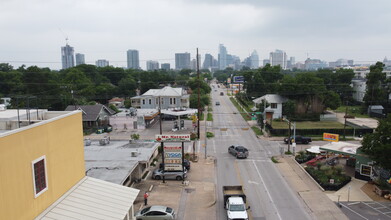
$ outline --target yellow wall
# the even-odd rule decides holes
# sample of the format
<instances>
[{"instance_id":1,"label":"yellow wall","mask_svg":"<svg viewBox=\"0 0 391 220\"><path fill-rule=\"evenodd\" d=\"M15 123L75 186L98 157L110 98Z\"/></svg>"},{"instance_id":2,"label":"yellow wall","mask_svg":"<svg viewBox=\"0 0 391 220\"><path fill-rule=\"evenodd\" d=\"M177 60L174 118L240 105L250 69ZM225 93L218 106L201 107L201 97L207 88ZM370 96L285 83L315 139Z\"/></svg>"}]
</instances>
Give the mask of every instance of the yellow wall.
<instances>
[{"instance_id":1,"label":"yellow wall","mask_svg":"<svg viewBox=\"0 0 391 220\"><path fill-rule=\"evenodd\" d=\"M84 151L82 125L82 114L78 112L67 113L65 118L61 116L35 125L14 130L7 133L0 134L0 219L32 219L37 216L60 197L75 184L85 176ZM34 198L34 188L32 174L32 161L44 155L46 156L46 164L48 184L48 190L36 198Z\"/></svg>"}]
</instances>

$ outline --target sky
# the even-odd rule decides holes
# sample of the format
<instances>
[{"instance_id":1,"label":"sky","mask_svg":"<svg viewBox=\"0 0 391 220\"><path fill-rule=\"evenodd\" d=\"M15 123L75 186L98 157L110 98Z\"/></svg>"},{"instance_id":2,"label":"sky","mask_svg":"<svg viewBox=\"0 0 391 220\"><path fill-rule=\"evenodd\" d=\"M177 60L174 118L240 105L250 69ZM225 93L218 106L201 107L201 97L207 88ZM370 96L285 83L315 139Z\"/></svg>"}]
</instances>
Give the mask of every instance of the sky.
<instances>
[{"instance_id":1,"label":"sky","mask_svg":"<svg viewBox=\"0 0 391 220\"><path fill-rule=\"evenodd\" d=\"M192 58L196 58L196 49L198 48L203 63L204 53L210 53L217 59L219 43L225 45L229 54L239 56L242 61L256 49L261 60L269 58L269 53L277 49L285 51L288 57L294 56L297 62L304 62L306 58L334 61L341 58L352 59L357 63L373 63L383 61L384 57L391 58L391 0L386 0L255 0L0 0L0 63L9 63L15 67L20 65L45 67L61 69L61 47L65 45L67 37L70 46L74 47L75 53L84 53L87 64L94 64L97 59L109 59L110 65L118 67L126 67L126 50L135 49L139 51L141 68L145 69L147 60L155 60L160 63L170 63L172 68L175 66L175 53L190 52Z\"/></svg>"}]
</instances>

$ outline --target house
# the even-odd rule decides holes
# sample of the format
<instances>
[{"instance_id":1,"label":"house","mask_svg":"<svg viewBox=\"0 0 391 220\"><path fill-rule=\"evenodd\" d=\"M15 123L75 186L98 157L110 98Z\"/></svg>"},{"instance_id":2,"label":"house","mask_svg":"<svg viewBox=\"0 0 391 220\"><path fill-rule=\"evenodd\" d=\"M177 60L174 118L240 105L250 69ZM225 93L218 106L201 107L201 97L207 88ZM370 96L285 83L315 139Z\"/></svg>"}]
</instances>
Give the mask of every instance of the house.
<instances>
[{"instance_id":1,"label":"house","mask_svg":"<svg viewBox=\"0 0 391 220\"><path fill-rule=\"evenodd\" d=\"M82 115L83 127L85 129L92 128L96 128L109 125L109 118L110 116L115 114L115 112L109 108L101 104L97 104L95 105L70 105L64 110L67 111L71 111L78 110L82 111Z\"/></svg>"},{"instance_id":2,"label":"house","mask_svg":"<svg viewBox=\"0 0 391 220\"><path fill-rule=\"evenodd\" d=\"M366 84L367 80L363 78L353 78L351 82L351 86L354 92L353 95L353 99L359 102L365 102L363 101L366 91Z\"/></svg>"},{"instance_id":3,"label":"house","mask_svg":"<svg viewBox=\"0 0 391 220\"><path fill-rule=\"evenodd\" d=\"M261 97L254 99L253 101L256 105L258 104L262 104L262 101L265 100L271 106L268 106L265 110L266 115L266 119L275 119L282 118L282 104L288 101L288 99L276 94L268 94Z\"/></svg>"},{"instance_id":4,"label":"house","mask_svg":"<svg viewBox=\"0 0 391 220\"><path fill-rule=\"evenodd\" d=\"M118 108L120 108L124 106L124 100L125 99L116 97L114 98L113 98L108 101L109 105L113 105Z\"/></svg>"},{"instance_id":5,"label":"house","mask_svg":"<svg viewBox=\"0 0 391 220\"><path fill-rule=\"evenodd\" d=\"M100 180L85 175L85 168L82 123L83 112L79 111L65 112L52 112L45 110L37 111L37 118L33 118L28 121L20 119L21 114L28 114L25 109L0 111L0 165L2 182L0 180L0 219L122 219L134 219L133 204L138 194L139 190Z\"/></svg>"},{"instance_id":6,"label":"house","mask_svg":"<svg viewBox=\"0 0 391 220\"><path fill-rule=\"evenodd\" d=\"M381 105L369 105L368 108L368 114L370 117L385 118L386 116L384 107Z\"/></svg>"},{"instance_id":7,"label":"house","mask_svg":"<svg viewBox=\"0 0 391 220\"><path fill-rule=\"evenodd\" d=\"M142 95L131 98L132 102L132 107L138 108L137 103L140 103L140 108L145 109L168 109L185 108L189 108L190 102L189 100L190 96L183 88L173 88L169 86L165 86L164 88L160 89L151 89L146 92ZM160 103L159 101L160 98Z\"/></svg>"}]
</instances>

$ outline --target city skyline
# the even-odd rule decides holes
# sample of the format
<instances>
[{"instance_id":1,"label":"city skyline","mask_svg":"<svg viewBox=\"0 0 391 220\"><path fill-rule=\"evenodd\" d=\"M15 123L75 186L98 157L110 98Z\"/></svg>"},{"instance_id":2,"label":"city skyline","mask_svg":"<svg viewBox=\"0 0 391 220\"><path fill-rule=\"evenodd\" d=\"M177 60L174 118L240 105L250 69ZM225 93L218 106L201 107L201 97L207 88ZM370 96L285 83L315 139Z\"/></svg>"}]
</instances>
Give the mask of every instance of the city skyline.
<instances>
[{"instance_id":1,"label":"city skyline","mask_svg":"<svg viewBox=\"0 0 391 220\"><path fill-rule=\"evenodd\" d=\"M218 58L218 44L224 44L230 54L237 56L242 60L251 55L253 50L257 51L260 64L265 59L269 59L269 53L279 49L296 58L296 62L303 62L308 58L331 62L341 58L355 60L355 63L374 63L391 56L391 31L383 26L391 21L391 14L387 12L391 2L384 0L378 0L371 2L360 0L332 1L311 3L301 0L293 2L221 0L200 1L188 0L175 0L119 1L115 4L109 1L83 0L78 1L16 0L6 0L1 3L0 12L2 36L0 43L0 62L5 62L17 67L24 64L28 66L34 65L60 70L62 65L58 50L65 44L67 38L70 46L75 47L75 53L86 54L86 63L91 64L102 58L109 60L111 65L119 67L127 67L126 52L129 47L140 51L140 67L146 70L146 60L154 60L175 66L175 53L190 52L193 60L196 56L196 47L204 60L206 52ZM128 23L137 24L138 29L125 28ZM199 17L199 11L203 11L203 16ZM37 7L42 4L46 7Z\"/></svg>"}]
</instances>

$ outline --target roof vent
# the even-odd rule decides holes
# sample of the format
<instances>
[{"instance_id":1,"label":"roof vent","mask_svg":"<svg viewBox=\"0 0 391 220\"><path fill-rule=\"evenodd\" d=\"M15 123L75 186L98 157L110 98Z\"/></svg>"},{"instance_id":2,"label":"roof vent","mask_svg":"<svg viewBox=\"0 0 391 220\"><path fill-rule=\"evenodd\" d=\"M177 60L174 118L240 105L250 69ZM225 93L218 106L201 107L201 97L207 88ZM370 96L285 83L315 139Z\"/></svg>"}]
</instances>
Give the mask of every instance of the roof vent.
<instances>
[{"instance_id":1,"label":"roof vent","mask_svg":"<svg viewBox=\"0 0 391 220\"><path fill-rule=\"evenodd\" d=\"M137 157L138 156L138 152L136 151L132 151L131 153L131 157Z\"/></svg>"}]
</instances>

